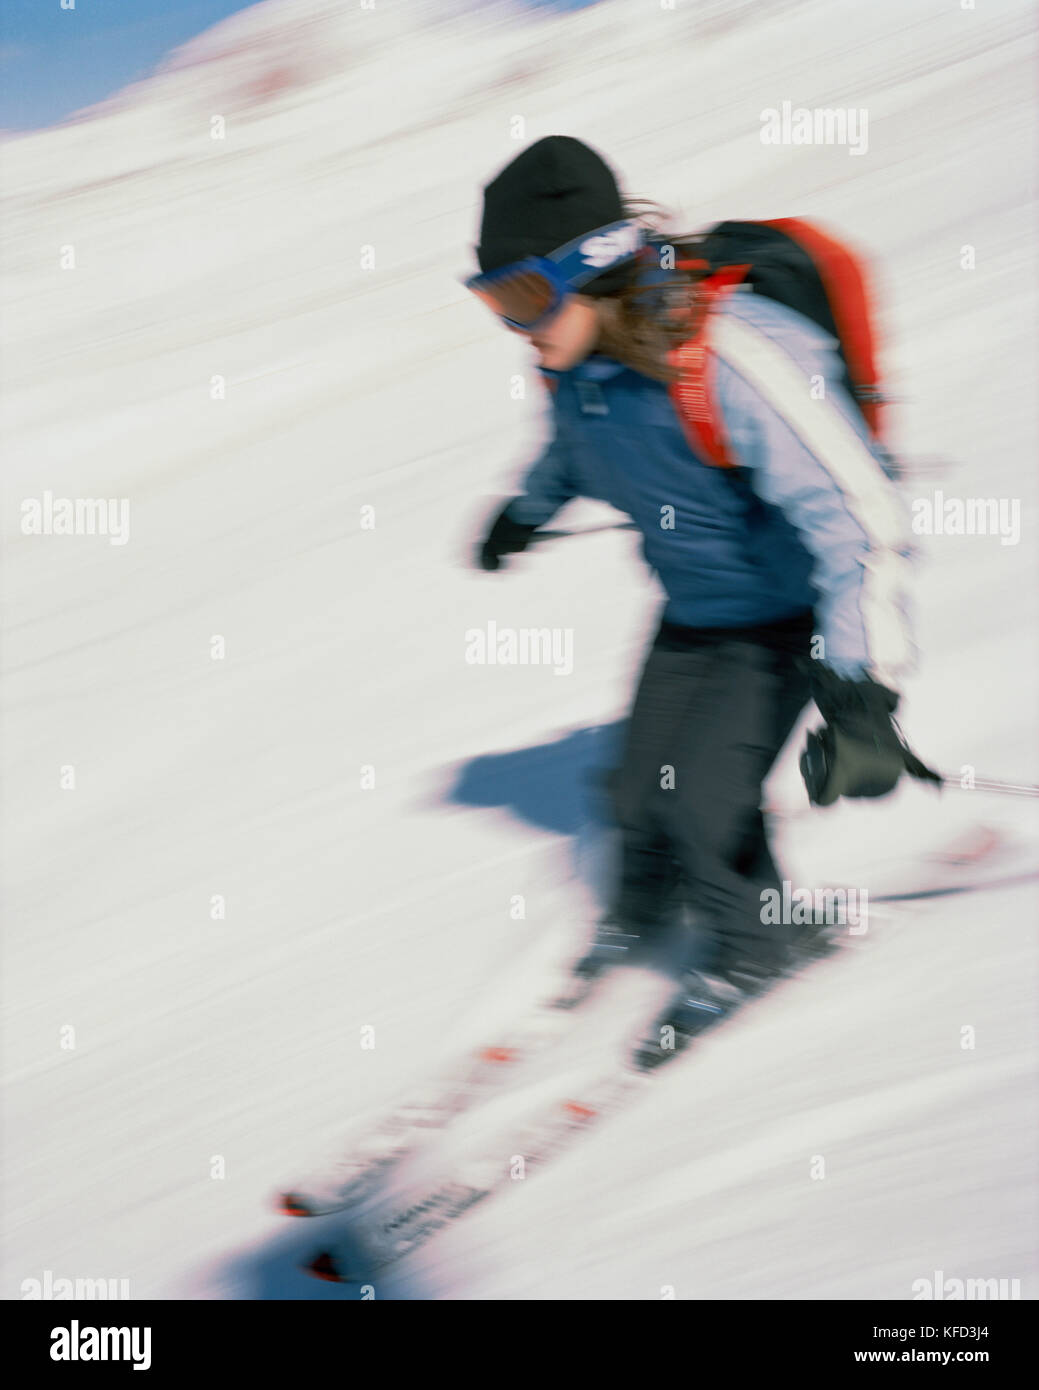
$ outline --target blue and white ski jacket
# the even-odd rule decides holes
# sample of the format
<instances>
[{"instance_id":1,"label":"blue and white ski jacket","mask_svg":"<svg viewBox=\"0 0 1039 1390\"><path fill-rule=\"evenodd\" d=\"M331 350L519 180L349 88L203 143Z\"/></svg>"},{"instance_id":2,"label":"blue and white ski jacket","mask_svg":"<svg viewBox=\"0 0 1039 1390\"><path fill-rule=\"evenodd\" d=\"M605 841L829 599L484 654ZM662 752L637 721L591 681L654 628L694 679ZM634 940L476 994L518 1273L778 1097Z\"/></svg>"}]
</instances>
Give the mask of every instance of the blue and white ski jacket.
<instances>
[{"instance_id":1,"label":"blue and white ski jacket","mask_svg":"<svg viewBox=\"0 0 1039 1390\"><path fill-rule=\"evenodd\" d=\"M834 341L812 321L772 300L736 290L712 314L716 398L735 469L712 467L693 454L666 386L597 353L567 372L543 371L553 386L554 438L525 478L524 491L508 508L517 523L542 526L570 499L580 496L603 500L631 517L642 533L644 555L668 595L663 620L689 627L738 628L776 621L814 608L823 662L844 678L872 677L896 691L913 657L904 613L909 547L908 517L870 442L865 423L844 388Z\"/></svg>"}]
</instances>

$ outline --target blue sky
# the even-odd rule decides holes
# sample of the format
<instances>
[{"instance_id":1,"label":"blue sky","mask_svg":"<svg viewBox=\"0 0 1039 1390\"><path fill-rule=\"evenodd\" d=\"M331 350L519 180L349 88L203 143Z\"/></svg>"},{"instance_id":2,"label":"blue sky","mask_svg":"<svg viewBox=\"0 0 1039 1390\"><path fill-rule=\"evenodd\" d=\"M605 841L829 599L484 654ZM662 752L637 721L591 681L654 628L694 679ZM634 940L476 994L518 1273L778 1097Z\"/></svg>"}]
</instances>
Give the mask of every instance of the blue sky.
<instances>
[{"instance_id":1,"label":"blue sky","mask_svg":"<svg viewBox=\"0 0 1039 1390\"><path fill-rule=\"evenodd\" d=\"M75 10L61 10L59 0L0 0L0 129L23 130L49 125L147 75L167 52L232 13L250 6L241 0L76 0ZM559 9L579 9L595 0L526 0L533 9L540 4Z\"/></svg>"},{"instance_id":2,"label":"blue sky","mask_svg":"<svg viewBox=\"0 0 1039 1390\"><path fill-rule=\"evenodd\" d=\"M61 10L59 0L2 0L0 7L0 128L21 130L48 125L148 74L167 51L232 13L248 7L242 0L76 0L75 10Z\"/></svg>"}]
</instances>

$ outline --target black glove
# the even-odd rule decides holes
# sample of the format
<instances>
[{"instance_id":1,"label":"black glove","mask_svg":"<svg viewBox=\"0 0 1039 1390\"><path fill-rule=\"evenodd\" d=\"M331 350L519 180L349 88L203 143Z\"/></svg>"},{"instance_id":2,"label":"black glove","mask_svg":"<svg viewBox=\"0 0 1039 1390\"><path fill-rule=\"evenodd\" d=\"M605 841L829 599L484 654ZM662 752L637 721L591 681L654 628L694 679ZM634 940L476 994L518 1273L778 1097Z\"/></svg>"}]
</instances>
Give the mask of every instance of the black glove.
<instances>
[{"instance_id":1,"label":"black glove","mask_svg":"<svg viewBox=\"0 0 1039 1390\"><path fill-rule=\"evenodd\" d=\"M823 728L810 732L799 764L811 804L828 806L842 796L852 798L884 796L893 789L902 773L941 784L942 779L910 751L892 717L900 697L871 679L855 681L840 678L826 667L816 666L812 677L813 697L826 723Z\"/></svg>"},{"instance_id":2,"label":"black glove","mask_svg":"<svg viewBox=\"0 0 1039 1390\"><path fill-rule=\"evenodd\" d=\"M477 551L477 561L484 570L494 571L500 568L502 555L523 552L537 527L513 522L508 515L509 502L496 518L487 536L480 544Z\"/></svg>"}]
</instances>

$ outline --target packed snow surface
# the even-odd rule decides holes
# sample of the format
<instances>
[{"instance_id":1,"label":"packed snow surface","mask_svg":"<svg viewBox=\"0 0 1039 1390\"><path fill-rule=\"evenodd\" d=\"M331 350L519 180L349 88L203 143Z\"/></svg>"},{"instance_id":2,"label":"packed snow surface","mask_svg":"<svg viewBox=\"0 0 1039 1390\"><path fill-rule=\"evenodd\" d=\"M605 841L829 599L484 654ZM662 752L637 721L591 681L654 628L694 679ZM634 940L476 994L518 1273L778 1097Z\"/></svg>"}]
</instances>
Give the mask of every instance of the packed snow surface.
<instances>
[{"instance_id":1,"label":"packed snow surface","mask_svg":"<svg viewBox=\"0 0 1039 1390\"><path fill-rule=\"evenodd\" d=\"M656 198L688 229L724 216L815 216L871 252L880 291L896 450L942 464L906 494L1018 500L1020 537L921 535L915 618L921 663L904 690L901 722L923 756L948 771L1036 781L1034 17L1018 0L966 11L944 0L728 4L613 0L567 15L483 5L267 0L198 37L155 74L71 123L9 141L5 159L5 852L5 1297L33 1278L129 1278L134 1298L357 1297L300 1276L294 1262L336 1223L292 1223L270 1209L271 1193L454 1050L493 1037L582 942L594 916L582 807L588 772L607 758L660 604L630 532L607 530L538 547L495 576L471 566L473 539L544 440L544 401L521 340L501 331L458 282L473 264L481 184L528 142L552 132L581 136L610 156L631 192ZM541 1174L514 1185L376 1284L377 1296L461 1299L909 1298L921 1278L1012 1278L1036 1296L1035 891L1026 883L880 913L866 944L792 982L660 1075L646 1097ZM880 890L950 840L991 830L1027 845L1030 801L906 785L886 801L807 813L793 743L768 788L793 883L850 882ZM445 1140L423 1171L512 1124L551 1091L580 1093L668 987L648 971L617 978L571 1039L527 1078L530 1084ZM465 633L489 624L573 630L573 669L468 664ZM868 147L763 145L760 112L780 105L866 109ZM116 498L110 535L25 534L23 503ZM561 515L566 527L618 519L585 502Z\"/></svg>"}]
</instances>

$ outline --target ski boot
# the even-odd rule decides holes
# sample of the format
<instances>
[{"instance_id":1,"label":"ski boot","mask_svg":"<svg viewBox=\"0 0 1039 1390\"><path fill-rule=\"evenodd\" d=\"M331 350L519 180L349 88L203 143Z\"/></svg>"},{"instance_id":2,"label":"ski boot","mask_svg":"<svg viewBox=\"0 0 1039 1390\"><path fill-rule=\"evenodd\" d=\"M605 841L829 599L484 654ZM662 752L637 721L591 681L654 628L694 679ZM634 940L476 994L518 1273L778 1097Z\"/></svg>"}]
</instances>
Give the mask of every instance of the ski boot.
<instances>
[{"instance_id":1,"label":"ski boot","mask_svg":"<svg viewBox=\"0 0 1039 1390\"><path fill-rule=\"evenodd\" d=\"M686 1048L700 1034L729 1016L744 1004L764 993L788 974L792 956L789 951L776 953L769 961L747 956L732 956L725 965L715 964L709 972L691 969L687 970L679 989L656 1020L650 1032L636 1048L632 1063L642 1071L658 1066Z\"/></svg>"},{"instance_id":2,"label":"ski boot","mask_svg":"<svg viewBox=\"0 0 1039 1390\"><path fill-rule=\"evenodd\" d=\"M697 971L689 971L683 979L681 987L655 1021L646 1037L636 1047L632 1061L637 1070L650 1070L664 1063L686 1048L695 1038L727 1017L745 1001L751 991L750 982L746 991L729 979L719 976L709 976Z\"/></svg>"},{"instance_id":3,"label":"ski boot","mask_svg":"<svg viewBox=\"0 0 1039 1390\"><path fill-rule=\"evenodd\" d=\"M791 944L791 967L796 970L837 953L841 947L841 942L848 929L845 923L833 920L825 913L814 915L811 921L797 926Z\"/></svg>"},{"instance_id":4,"label":"ski boot","mask_svg":"<svg viewBox=\"0 0 1039 1390\"><path fill-rule=\"evenodd\" d=\"M585 953L571 968L564 987L553 1003L554 1008L567 1009L585 1001L609 970L630 960L640 942L639 934L612 918L605 918L598 925L592 942Z\"/></svg>"},{"instance_id":5,"label":"ski boot","mask_svg":"<svg viewBox=\"0 0 1039 1390\"><path fill-rule=\"evenodd\" d=\"M587 951L572 967L573 974L579 978L590 980L595 979L613 967L631 960L641 940L640 935L631 929L630 925L608 916L598 924L595 935Z\"/></svg>"}]
</instances>

